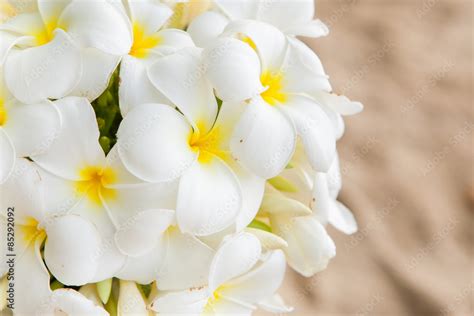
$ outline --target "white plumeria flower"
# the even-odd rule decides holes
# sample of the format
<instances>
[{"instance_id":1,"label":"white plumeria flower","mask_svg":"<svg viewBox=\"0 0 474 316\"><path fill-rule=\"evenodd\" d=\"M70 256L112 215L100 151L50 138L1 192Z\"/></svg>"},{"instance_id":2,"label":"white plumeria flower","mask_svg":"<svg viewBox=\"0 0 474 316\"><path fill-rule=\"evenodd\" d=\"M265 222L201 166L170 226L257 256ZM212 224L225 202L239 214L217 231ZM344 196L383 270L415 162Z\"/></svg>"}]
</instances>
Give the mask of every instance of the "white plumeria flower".
<instances>
[{"instance_id":1,"label":"white plumeria flower","mask_svg":"<svg viewBox=\"0 0 474 316\"><path fill-rule=\"evenodd\" d=\"M4 65L6 84L17 99L26 103L36 102L49 98L56 99L69 95L85 96L91 100L99 96L107 86L108 80L119 62L121 56L127 54L130 50L132 39L130 23L119 5L115 5L105 0L90 1L76 0L57 1L45 0L37 0L37 11L20 13L0 25L0 64Z\"/></svg>"},{"instance_id":2,"label":"white plumeria flower","mask_svg":"<svg viewBox=\"0 0 474 316\"><path fill-rule=\"evenodd\" d=\"M249 0L245 1L237 0L213 0L220 12L214 11L206 12L195 18L189 26L188 31L191 35L198 46L204 47L211 43L223 30L229 21L244 20L259 20L273 25L289 36L296 36L317 37L326 36L329 32L327 26L318 19L314 19L315 10L314 5L314 0Z\"/></svg>"},{"instance_id":3,"label":"white plumeria flower","mask_svg":"<svg viewBox=\"0 0 474 316\"><path fill-rule=\"evenodd\" d=\"M212 88L200 71L200 55L198 49L185 49L174 54L160 58L149 70L149 76L153 84L170 100L177 105L181 113L169 106L160 104L145 104L137 106L125 117L118 131L118 152L127 169L137 177L150 182L170 181L179 178L178 196L176 209L178 226L182 232L200 236L213 234L236 223L238 229L245 227L257 212L263 194L264 180L251 174L239 166L232 158L228 145L230 131L235 123L237 115L232 107L222 108L217 117L218 107ZM146 126L147 131L136 135L141 126Z\"/></svg>"},{"instance_id":4,"label":"white plumeria flower","mask_svg":"<svg viewBox=\"0 0 474 316\"><path fill-rule=\"evenodd\" d=\"M205 284L208 276L207 270L214 254L213 250L194 236L181 233L176 224L175 212L171 210L155 210L141 211L126 221L119 227L115 236L115 240L120 250L128 256L127 263L117 275L121 279L136 281L141 284L148 284L157 279L157 285L160 290L176 290L191 287L198 287Z\"/></svg>"},{"instance_id":5,"label":"white plumeria flower","mask_svg":"<svg viewBox=\"0 0 474 316\"><path fill-rule=\"evenodd\" d=\"M173 11L167 6L152 0L126 0L127 11L132 23L133 33L133 42L132 47L128 55L123 57L120 68L120 77L121 81L119 90L120 108L124 117L133 106L145 103L154 102L162 103L167 101L165 97L154 88L147 76L147 69L157 58L174 52L185 47L193 47L194 44L189 34L184 31L176 29L163 29L163 27L172 15Z\"/></svg>"},{"instance_id":6,"label":"white plumeria flower","mask_svg":"<svg viewBox=\"0 0 474 316\"><path fill-rule=\"evenodd\" d=\"M12 226L7 226L14 217L14 234L15 240L13 245L9 245L6 240L2 240L6 246L2 247L2 262L0 274L2 276L9 272L14 272L15 303L14 301L15 312L26 314L32 314L45 303L59 294L50 290L50 277L42 258L41 247L44 241L44 260L49 269L60 282L70 285L80 285L88 282L98 268L90 254L100 249L100 236L96 227L81 216L65 214L59 215L50 213L46 206L43 194L48 187L41 177L35 164L25 159L19 159L16 164L14 172L7 182L0 187L2 193L1 206L4 211L0 216L2 227L2 239L6 237Z\"/></svg>"},{"instance_id":7,"label":"white plumeria flower","mask_svg":"<svg viewBox=\"0 0 474 316\"><path fill-rule=\"evenodd\" d=\"M112 277L121 269L125 262L125 257L117 248L114 241L114 235L117 227L137 210L151 208L171 208L175 207L176 187L173 183L162 185L145 185L126 170L123 166L114 147L106 157L98 142L99 132L93 109L86 99L75 97L68 97L57 101L63 120L63 126L55 143L43 154L31 157L41 168L41 176L48 186L47 195L48 208L54 212L62 212L57 209L58 205L67 205L67 214L77 214L90 220L100 232L101 240L101 248L96 252L88 255L94 258L99 268L88 282L98 282Z\"/></svg>"},{"instance_id":8,"label":"white plumeria flower","mask_svg":"<svg viewBox=\"0 0 474 316\"><path fill-rule=\"evenodd\" d=\"M302 140L312 165L317 170L328 171L335 154L335 140L334 129L324 107L321 106L309 95L315 91L330 91L331 88L318 56L302 43L286 37L272 25L254 21L243 21L229 24L222 38L206 49L204 53L206 73L216 89L217 96L226 102L240 102L251 98L250 105L240 104L245 110L236 128L231 146L233 154L248 168L261 177L270 178L280 173L290 160L296 144L296 132ZM255 160L256 147L261 157ZM239 84L234 84L237 77Z\"/></svg>"},{"instance_id":9,"label":"white plumeria flower","mask_svg":"<svg viewBox=\"0 0 474 316\"><path fill-rule=\"evenodd\" d=\"M220 315L228 313L242 315L251 315L258 303L268 301L273 297L283 281L286 265L284 255L279 249L262 255L260 242L254 235L246 233L241 233L224 240L215 255L210 266L209 278L207 286L196 288L190 288L182 291L170 292L160 292L152 304L151 309L161 314L185 313L189 315Z\"/></svg>"},{"instance_id":10,"label":"white plumeria flower","mask_svg":"<svg viewBox=\"0 0 474 316\"><path fill-rule=\"evenodd\" d=\"M0 66L0 183L4 183L12 171L17 157L26 157L40 153L47 149L53 142L59 131L61 124L61 117L54 103L56 102L44 101L41 103L28 105L22 104L16 100L9 92L4 83L2 69Z\"/></svg>"}]
</instances>

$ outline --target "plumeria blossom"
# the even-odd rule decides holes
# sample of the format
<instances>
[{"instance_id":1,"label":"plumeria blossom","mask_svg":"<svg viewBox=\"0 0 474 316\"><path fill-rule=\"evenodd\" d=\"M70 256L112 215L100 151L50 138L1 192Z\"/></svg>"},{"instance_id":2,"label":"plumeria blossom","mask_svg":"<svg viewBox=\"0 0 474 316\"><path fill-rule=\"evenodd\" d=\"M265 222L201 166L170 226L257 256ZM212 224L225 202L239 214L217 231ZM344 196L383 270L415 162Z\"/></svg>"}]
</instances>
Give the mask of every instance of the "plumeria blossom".
<instances>
[{"instance_id":1,"label":"plumeria blossom","mask_svg":"<svg viewBox=\"0 0 474 316\"><path fill-rule=\"evenodd\" d=\"M15 291L22 294L15 297L15 311L26 314L33 313L39 308L58 308L63 303L67 305L69 295L77 295L77 299L85 304L91 304L78 294L60 293L56 291L51 291L49 273L44 264L41 252L41 247L44 242L44 260L49 270L64 284L79 285L86 283L95 272L98 266L87 253L99 250L100 237L98 230L93 224L81 216L68 214L51 214L46 208L43 193L46 187L35 165L30 161L23 159L18 159L14 173L5 184L1 186L2 194L1 207L6 209L14 205L13 211L15 220L15 242L13 248L6 252L2 252L2 268L0 272L1 277L12 268L15 276ZM2 230L5 234L7 218L2 212L1 216ZM12 257L15 262L10 265L5 265ZM15 254L10 258L8 254Z\"/></svg>"},{"instance_id":2,"label":"plumeria blossom","mask_svg":"<svg viewBox=\"0 0 474 316\"><path fill-rule=\"evenodd\" d=\"M280 31L268 24L252 21L244 21L228 24L223 37L205 50L206 72L215 88L218 96L223 100L229 102L240 102L246 109L234 132L243 137L244 142L231 142L231 149L240 161L253 172L267 178L275 176L283 170L293 154L296 143L295 133L302 139L309 159L316 170L327 171L335 155L335 138L334 129L325 109L309 96L316 91L330 91L331 87L318 57L302 43L285 37ZM259 160L253 158L254 148L261 148L265 159ZM244 83L236 86L231 78L237 78ZM249 106L245 106L244 100L249 100ZM236 67L235 59L241 61Z\"/></svg>"},{"instance_id":3,"label":"plumeria blossom","mask_svg":"<svg viewBox=\"0 0 474 316\"><path fill-rule=\"evenodd\" d=\"M223 31L225 27L230 21L245 20L257 20L268 23L273 25L289 36L303 36L315 38L328 35L329 31L326 25L318 19L314 19L315 9L313 0L276 0L272 1L264 0L250 0L246 1L230 0L214 0L215 5L217 10L206 12L194 19L188 30L198 46L204 47L211 43Z\"/></svg>"},{"instance_id":4,"label":"plumeria blossom","mask_svg":"<svg viewBox=\"0 0 474 316\"><path fill-rule=\"evenodd\" d=\"M262 254L260 242L256 237L248 233L241 233L224 240L215 254L210 266L208 282L206 286L186 289L181 291L159 293L150 308L159 313L185 313L189 315L221 315L226 313L242 315L251 315L252 311L256 309L256 305L263 301L262 306L272 300L283 280L285 269L285 260L282 252L277 250ZM286 310L287 306L281 307Z\"/></svg>"},{"instance_id":5,"label":"plumeria blossom","mask_svg":"<svg viewBox=\"0 0 474 316\"><path fill-rule=\"evenodd\" d=\"M119 251L114 242L114 235L118 225L139 210L148 207L174 207L175 187L171 184L166 185L144 186L142 182L126 171L113 148L106 158L98 141L99 133L93 109L85 98L70 97L60 100L58 105L65 123L56 142L44 154L31 157L41 168L41 175L49 187L47 196L49 209L56 210L57 206L65 204L70 206L69 214L77 214L91 221L100 232L101 240L100 249L93 253L88 254L99 264L99 268L89 282L100 281L111 277L121 269L125 262L125 256Z\"/></svg>"},{"instance_id":6,"label":"plumeria blossom","mask_svg":"<svg viewBox=\"0 0 474 316\"><path fill-rule=\"evenodd\" d=\"M107 82L122 56L129 52L132 42L130 23L121 8L105 0L89 1L77 0L63 1L37 0L36 10L29 12L22 12L0 25L0 64L4 66L6 84L17 99L25 103L38 102L48 98L58 99L67 95L87 96L91 101L100 95L107 86Z\"/></svg>"},{"instance_id":7,"label":"plumeria blossom","mask_svg":"<svg viewBox=\"0 0 474 316\"><path fill-rule=\"evenodd\" d=\"M61 117L59 112L55 105L55 102L45 101L35 104L26 105L21 103L14 98L7 89L3 80L3 74L1 66L0 69L0 183L4 183L13 170L16 158L22 157L26 157L43 152L53 143L59 131L61 124Z\"/></svg>"},{"instance_id":8,"label":"plumeria blossom","mask_svg":"<svg viewBox=\"0 0 474 316\"><path fill-rule=\"evenodd\" d=\"M193 47L194 43L188 33L179 29L163 28L164 24L173 16L173 11L167 6L156 1L148 0L143 1L131 0L126 1L128 14L132 23L133 35L133 43L128 55L124 56L121 63L120 74L121 82L119 92L121 113L125 116L132 107L140 104L152 102L167 102L166 98L158 91L154 88L147 76L147 69L157 58L174 52L185 47Z\"/></svg>"},{"instance_id":9,"label":"plumeria blossom","mask_svg":"<svg viewBox=\"0 0 474 316\"><path fill-rule=\"evenodd\" d=\"M200 71L200 55L198 49L186 49L159 59L149 70L149 76L155 87L159 90L179 108L180 112L167 105L159 104L142 104L129 113L120 126L118 134L118 151L124 164L132 174L144 180L152 182L170 181L179 178L179 185L176 212L178 225L183 232L201 236L213 234L230 226L238 218L237 226L244 227L249 223L257 210L263 194L264 180L245 171L233 160L228 147L229 135L238 114L231 108L222 108L218 115L218 107L212 88ZM137 135L141 125L148 127L146 131ZM123 144L132 143L126 149ZM184 88L188 93L180 92Z\"/></svg>"}]
</instances>

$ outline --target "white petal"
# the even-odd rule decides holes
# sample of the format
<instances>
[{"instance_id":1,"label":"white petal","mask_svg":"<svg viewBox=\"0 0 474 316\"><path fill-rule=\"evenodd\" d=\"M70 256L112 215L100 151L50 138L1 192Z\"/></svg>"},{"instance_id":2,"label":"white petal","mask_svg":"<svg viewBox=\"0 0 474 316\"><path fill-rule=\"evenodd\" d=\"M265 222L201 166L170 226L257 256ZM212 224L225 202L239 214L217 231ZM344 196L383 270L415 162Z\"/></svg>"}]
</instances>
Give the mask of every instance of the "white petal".
<instances>
[{"instance_id":1,"label":"white petal","mask_svg":"<svg viewBox=\"0 0 474 316\"><path fill-rule=\"evenodd\" d=\"M132 37L130 23L124 13L119 10L112 4L106 1L74 1L66 7L59 18L58 25L64 26L68 33L84 48L93 47L110 54L117 55L124 55L128 53L132 44Z\"/></svg>"},{"instance_id":2,"label":"white petal","mask_svg":"<svg viewBox=\"0 0 474 316\"><path fill-rule=\"evenodd\" d=\"M206 309L204 315L208 316L209 315L222 315L245 316L251 316L254 311L257 307L247 304L243 304L240 302L233 301L226 298L221 298L216 301L211 301L206 305Z\"/></svg>"},{"instance_id":3,"label":"white petal","mask_svg":"<svg viewBox=\"0 0 474 316\"><path fill-rule=\"evenodd\" d=\"M91 102L100 96L104 92L108 85L111 77L120 60L120 57L101 52L100 50L94 48L82 49L83 69L83 73L80 81L79 82L69 95L85 97Z\"/></svg>"},{"instance_id":4,"label":"white petal","mask_svg":"<svg viewBox=\"0 0 474 316\"><path fill-rule=\"evenodd\" d=\"M286 118L280 110L265 103L260 97L253 100L248 106L236 127L230 144L233 156L243 165L258 176L267 179L275 176L281 172L286 166L290 160L296 145L296 135L294 127L291 121Z\"/></svg>"},{"instance_id":5,"label":"white petal","mask_svg":"<svg viewBox=\"0 0 474 316\"><path fill-rule=\"evenodd\" d=\"M219 292L225 297L252 304L255 304L269 296L273 295L280 287L284 279L286 266L285 255L281 250L274 250L267 255L263 262L258 265L248 273L227 283L223 290Z\"/></svg>"},{"instance_id":6,"label":"white petal","mask_svg":"<svg viewBox=\"0 0 474 316\"><path fill-rule=\"evenodd\" d=\"M146 104L135 107L125 118L120 125L118 133L118 149L121 159L128 170L141 179L152 182L169 181L178 177L193 164L197 156L189 145L189 137L192 131L191 127L179 112L166 105L154 104Z\"/></svg>"},{"instance_id":7,"label":"white petal","mask_svg":"<svg viewBox=\"0 0 474 316\"><path fill-rule=\"evenodd\" d=\"M93 224L77 215L64 215L50 221L45 228L48 236L45 246L44 254L46 264L53 275L63 284L73 286L78 286L88 283L94 276L97 269L98 261L95 255L100 249L101 238L96 228Z\"/></svg>"},{"instance_id":8,"label":"white petal","mask_svg":"<svg viewBox=\"0 0 474 316\"><path fill-rule=\"evenodd\" d=\"M339 157L336 153L336 156L327 174L328 189L330 196L334 199L336 199L342 187L342 177L340 169Z\"/></svg>"},{"instance_id":9,"label":"white petal","mask_svg":"<svg viewBox=\"0 0 474 316\"><path fill-rule=\"evenodd\" d=\"M222 33L228 22L228 19L220 13L212 11L207 11L193 19L189 26L188 25L187 31L191 36L195 44L199 47L205 47L209 45L214 42L221 33Z\"/></svg>"},{"instance_id":10,"label":"white petal","mask_svg":"<svg viewBox=\"0 0 474 316\"><path fill-rule=\"evenodd\" d=\"M53 1L47 0L37 0L37 3L38 9L41 15L44 22L47 23L51 21L56 21L59 17L63 11L72 1L73 0L57 0Z\"/></svg>"},{"instance_id":11,"label":"white petal","mask_svg":"<svg viewBox=\"0 0 474 316\"><path fill-rule=\"evenodd\" d=\"M105 316L109 315L104 308L100 307L80 293L72 289L65 288L54 290L48 302L44 302L39 310L39 314L44 315L54 315L58 313L63 313L72 316L88 315L95 316Z\"/></svg>"},{"instance_id":12,"label":"white petal","mask_svg":"<svg viewBox=\"0 0 474 316\"><path fill-rule=\"evenodd\" d=\"M150 34L158 31L165 23L171 16L173 12L169 7L163 4L148 0L129 0L128 2L130 10L131 19L133 23L137 23L144 28L145 33Z\"/></svg>"},{"instance_id":13,"label":"white petal","mask_svg":"<svg viewBox=\"0 0 474 316\"><path fill-rule=\"evenodd\" d=\"M258 12L258 20L264 21L272 24L276 26L281 30L285 32L290 26L297 24L311 21L314 15L314 0L280 0L278 1L265 2ZM287 18L291 16L291 19Z\"/></svg>"},{"instance_id":14,"label":"white petal","mask_svg":"<svg viewBox=\"0 0 474 316\"><path fill-rule=\"evenodd\" d=\"M328 218L330 224L336 228L344 233L349 235L357 232L358 226L353 214L347 207L338 201L334 201L334 204Z\"/></svg>"},{"instance_id":15,"label":"white petal","mask_svg":"<svg viewBox=\"0 0 474 316\"><path fill-rule=\"evenodd\" d=\"M2 31L0 30L0 65L3 65L8 54L12 47L13 47L20 42L25 40L25 38L17 35L15 35L10 32L6 31ZM28 39L32 40L32 36Z\"/></svg>"},{"instance_id":16,"label":"white petal","mask_svg":"<svg viewBox=\"0 0 474 316\"><path fill-rule=\"evenodd\" d=\"M146 210L136 214L120 225L115 234L115 241L119 249L125 254L134 257L141 256L151 251L156 245L164 232L174 220L174 211L168 210Z\"/></svg>"},{"instance_id":17,"label":"white petal","mask_svg":"<svg viewBox=\"0 0 474 316\"><path fill-rule=\"evenodd\" d=\"M82 168L89 166L100 166L104 164L105 160L105 155L98 141L99 137L99 132L94 111L87 99L76 97L67 97L54 102L61 114L62 122L62 127L57 138L52 145L45 153L32 157L33 160L45 169L56 175L66 179L77 180L81 179L79 173Z\"/></svg>"},{"instance_id":18,"label":"white petal","mask_svg":"<svg viewBox=\"0 0 474 316\"><path fill-rule=\"evenodd\" d=\"M288 242L288 247L285 251L289 265L296 271L304 276L309 277L325 269L330 259L335 256L336 252L334 243L326 232L323 226L312 216L306 216L304 217L276 217L271 220L273 230Z\"/></svg>"},{"instance_id":19,"label":"white petal","mask_svg":"<svg viewBox=\"0 0 474 316\"><path fill-rule=\"evenodd\" d=\"M281 68L285 58L287 47L287 40L284 34L272 25L258 21L244 20L246 21L236 21L229 23L223 33L227 35L236 35L239 37L246 36L253 42L260 57L262 70L276 71Z\"/></svg>"},{"instance_id":20,"label":"white petal","mask_svg":"<svg viewBox=\"0 0 474 316\"><path fill-rule=\"evenodd\" d=\"M222 230L234 223L242 204L242 193L237 179L235 175L225 163L217 157L212 157L210 162L202 163L196 163L182 175L179 186L177 205L177 221L180 229L184 232L199 236L205 235L209 235Z\"/></svg>"},{"instance_id":21,"label":"white petal","mask_svg":"<svg viewBox=\"0 0 474 316\"><path fill-rule=\"evenodd\" d=\"M125 117L132 108L139 105L147 103L167 103L167 99L154 87L148 78L146 64L143 60L128 55L123 57L120 67L119 103L122 116Z\"/></svg>"},{"instance_id":22,"label":"white petal","mask_svg":"<svg viewBox=\"0 0 474 316\"><path fill-rule=\"evenodd\" d=\"M160 292L152 303L150 307L152 310L157 312L161 315L168 315L170 316L178 314L190 315L201 315L208 298L207 295L207 289L206 287L198 289L189 289L178 292Z\"/></svg>"},{"instance_id":23,"label":"white petal","mask_svg":"<svg viewBox=\"0 0 474 316\"><path fill-rule=\"evenodd\" d=\"M181 110L195 128L202 129L202 133L209 131L215 120L217 113L217 102L214 96L212 87L205 77L205 70L202 66L200 60L200 53L198 49L194 48L188 48L171 55L160 58L149 68L148 73L150 79L154 86L159 90Z\"/></svg>"},{"instance_id":24,"label":"white petal","mask_svg":"<svg viewBox=\"0 0 474 316\"><path fill-rule=\"evenodd\" d=\"M288 49L284 64L282 67L282 71L284 74L285 88L288 92L299 93L311 93L315 91L331 91L332 89L320 60L316 53L298 39L288 38Z\"/></svg>"},{"instance_id":25,"label":"white petal","mask_svg":"<svg viewBox=\"0 0 474 316\"><path fill-rule=\"evenodd\" d=\"M11 50L5 62L5 76L8 87L12 93L19 100L25 103L32 103L41 101L47 98L57 99L65 96L74 88L81 78L82 72L82 59L80 50L72 41L71 37L62 30L57 29L53 40L45 45L22 50L14 49Z\"/></svg>"},{"instance_id":26,"label":"white petal","mask_svg":"<svg viewBox=\"0 0 474 316\"><path fill-rule=\"evenodd\" d=\"M11 107L8 111L8 118L4 127L14 145L17 157L25 157L40 154L49 148L59 134L61 122L60 112L51 102L47 101L43 103L31 105L16 105Z\"/></svg>"},{"instance_id":27,"label":"white petal","mask_svg":"<svg viewBox=\"0 0 474 316\"><path fill-rule=\"evenodd\" d=\"M294 199L289 198L282 194L265 193L260 210L262 214L284 215L299 216L310 215L312 212L310 208L304 204Z\"/></svg>"},{"instance_id":28,"label":"white petal","mask_svg":"<svg viewBox=\"0 0 474 316\"><path fill-rule=\"evenodd\" d=\"M251 98L259 94L265 90L260 81L260 64L258 56L250 46L242 41L231 38L222 38L214 42L207 48L203 51L203 59L206 66L206 74L216 90L217 96L221 99L228 102L241 101Z\"/></svg>"},{"instance_id":29,"label":"white petal","mask_svg":"<svg viewBox=\"0 0 474 316\"><path fill-rule=\"evenodd\" d=\"M86 284L79 289L79 293L98 306L103 306L103 304L98 294L97 288L97 284Z\"/></svg>"},{"instance_id":30,"label":"white petal","mask_svg":"<svg viewBox=\"0 0 474 316\"><path fill-rule=\"evenodd\" d=\"M195 46L189 34L183 30L173 29L165 29L158 32L157 35L160 40L159 44L151 49L151 53L161 56L168 55L174 53L183 48L191 47Z\"/></svg>"},{"instance_id":31,"label":"white petal","mask_svg":"<svg viewBox=\"0 0 474 316\"><path fill-rule=\"evenodd\" d=\"M345 96L332 93L329 93L322 91L312 93L312 97L316 100L330 109L335 112L344 115L354 115L360 113L363 109L362 103L356 101L352 101Z\"/></svg>"},{"instance_id":32,"label":"white petal","mask_svg":"<svg viewBox=\"0 0 474 316\"><path fill-rule=\"evenodd\" d=\"M159 290L178 290L186 288L196 288L201 287L207 284L210 263L215 252L206 245L191 235L181 233L176 227L169 229L166 235L168 246L166 252L166 258L163 266L158 273L157 282L157 286Z\"/></svg>"},{"instance_id":33,"label":"white petal","mask_svg":"<svg viewBox=\"0 0 474 316\"><path fill-rule=\"evenodd\" d=\"M34 241L26 250L21 257L16 258L14 269L15 277L14 289L15 293L14 302L15 314L24 315L34 315L42 304L48 299L51 294L51 291L49 286L50 278L49 274L43 263L41 256L40 248L43 240L38 238L35 243Z\"/></svg>"},{"instance_id":34,"label":"white petal","mask_svg":"<svg viewBox=\"0 0 474 316\"><path fill-rule=\"evenodd\" d=\"M143 296L137 287L137 284L133 282L120 280L120 289L117 307L117 315L121 316L132 315L149 315L147 308L146 303Z\"/></svg>"},{"instance_id":35,"label":"white petal","mask_svg":"<svg viewBox=\"0 0 474 316\"><path fill-rule=\"evenodd\" d=\"M258 11L259 3L261 1L253 0L240 1L228 0L215 0L215 4L226 14L233 20L248 19L255 19Z\"/></svg>"},{"instance_id":36,"label":"white petal","mask_svg":"<svg viewBox=\"0 0 474 316\"><path fill-rule=\"evenodd\" d=\"M284 32L291 35L308 37L315 38L326 36L329 34L329 30L328 26L318 19L304 23L294 24L284 28Z\"/></svg>"},{"instance_id":37,"label":"white petal","mask_svg":"<svg viewBox=\"0 0 474 316\"><path fill-rule=\"evenodd\" d=\"M0 164L0 184L4 183L8 178L13 170L15 162L16 153L12 143L10 139L5 132L3 128L0 128L0 157L1 155Z\"/></svg>"},{"instance_id":38,"label":"white petal","mask_svg":"<svg viewBox=\"0 0 474 316\"><path fill-rule=\"evenodd\" d=\"M258 306L264 310L273 313L289 313L291 312L295 309L291 306L287 306L283 300L280 295L276 294L272 296L263 300L258 303Z\"/></svg>"},{"instance_id":39,"label":"white petal","mask_svg":"<svg viewBox=\"0 0 474 316\"><path fill-rule=\"evenodd\" d=\"M259 240L254 235L247 233L239 233L239 234L231 237L223 241L216 253L210 267L209 286L210 290L213 291L221 285L226 283L230 280L235 278L245 273L251 269L259 259L261 252L261 246Z\"/></svg>"},{"instance_id":40,"label":"white petal","mask_svg":"<svg viewBox=\"0 0 474 316\"><path fill-rule=\"evenodd\" d=\"M308 158L313 168L318 171L328 171L335 157L336 151L336 140L331 122L325 112L311 99L305 96L299 95L291 95L285 105L281 107L293 121L296 127L298 134L301 138Z\"/></svg>"},{"instance_id":41,"label":"white petal","mask_svg":"<svg viewBox=\"0 0 474 316\"><path fill-rule=\"evenodd\" d=\"M258 238L261 244L263 249L268 250L284 249L288 246L287 242L280 237L274 234L260 229L256 229L248 227L245 231L254 235Z\"/></svg>"},{"instance_id":42,"label":"white petal","mask_svg":"<svg viewBox=\"0 0 474 316\"><path fill-rule=\"evenodd\" d=\"M312 192L312 207L314 214L318 221L324 225L327 223L329 215L331 211L331 198L329 194L327 175L326 173L317 172L314 176L314 184Z\"/></svg>"}]
</instances>

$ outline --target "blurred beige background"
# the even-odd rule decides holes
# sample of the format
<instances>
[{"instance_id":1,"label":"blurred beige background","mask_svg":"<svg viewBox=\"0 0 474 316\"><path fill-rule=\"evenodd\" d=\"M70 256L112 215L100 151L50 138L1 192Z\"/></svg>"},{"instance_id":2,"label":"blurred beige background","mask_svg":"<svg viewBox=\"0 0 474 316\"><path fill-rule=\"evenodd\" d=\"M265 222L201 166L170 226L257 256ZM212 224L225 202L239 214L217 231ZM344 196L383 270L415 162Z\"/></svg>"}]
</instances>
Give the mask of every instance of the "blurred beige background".
<instances>
[{"instance_id":1,"label":"blurred beige background","mask_svg":"<svg viewBox=\"0 0 474 316\"><path fill-rule=\"evenodd\" d=\"M474 126L473 103L473 2L468 0L316 0L316 15L330 26L331 34L325 38L308 41L321 58L337 92L364 103L365 111L360 115L346 119L346 134L339 144L343 176L343 189L340 199L353 210L359 224L359 232L352 236L345 236L330 227L329 232L337 244L337 257L331 261L327 270L308 280L289 272L283 293L288 303L296 307L295 315L473 315L474 261L474 220L473 142Z\"/></svg>"}]
</instances>

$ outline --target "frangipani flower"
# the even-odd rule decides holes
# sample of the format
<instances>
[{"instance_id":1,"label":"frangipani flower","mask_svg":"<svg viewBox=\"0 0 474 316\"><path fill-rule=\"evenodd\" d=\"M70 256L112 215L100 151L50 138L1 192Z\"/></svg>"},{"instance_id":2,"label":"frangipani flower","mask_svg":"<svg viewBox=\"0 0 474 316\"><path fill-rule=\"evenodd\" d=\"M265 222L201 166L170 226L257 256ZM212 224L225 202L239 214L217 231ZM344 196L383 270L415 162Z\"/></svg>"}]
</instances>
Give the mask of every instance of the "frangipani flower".
<instances>
[{"instance_id":1,"label":"frangipani flower","mask_svg":"<svg viewBox=\"0 0 474 316\"><path fill-rule=\"evenodd\" d=\"M154 102L162 103L167 101L165 97L154 88L147 76L147 69L157 58L174 52L185 47L193 47L194 45L189 34L184 31L176 29L163 29L163 27L172 15L173 11L167 6L152 0L126 0L127 11L132 23L133 33L133 43L130 52L122 59L120 71L120 77L121 81L119 91L121 115L125 116L133 106L145 103Z\"/></svg>"},{"instance_id":2,"label":"frangipani flower","mask_svg":"<svg viewBox=\"0 0 474 316\"><path fill-rule=\"evenodd\" d=\"M49 98L56 99L69 95L87 96L91 101L100 95L107 86L107 82L122 56L129 52L132 42L131 30L128 19L120 7L104 0L90 1L77 0L63 1L37 0L37 10L18 14L0 25L0 65L4 66L6 84L17 99L25 103L34 103Z\"/></svg>"},{"instance_id":3,"label":"frangipani flower","mask_svg":"<svg viewBox=\"0 0 474 316\"><path fill-rule=\"evenodd\" d=\"M17 157L26 157L40 153L47 149L53 142L59 131L61 124L61 118L54 102L46 101L37 104L25 105L17 101L9 92L4 83L2 69L0 66L0 183L4 183L14 168L14 163Z\"/></svg>"},{"instance_id":4,"label":"frangipani flower","mask_svg":"<svg viewBox=\"0 0 474 316\"><path fill-rule=\"evenodd\" d=\"M250 315L259 303L271 299L283 281L285 269L285 262L283 253L279 250L272 251L262 255L260 242L254 235L246 233L241 233L224 240L215 254L210 267L209 278L207 286L196 288L190 288L182 291L172 292L160 292L150 308L159 313L185 313L189 315L222 315L228 313L242 315Z\"/></svg>"},{"instance_id":5,"label":"frangipani flower","mask_svg":"<svg viewBox=\"0 0 474 316\"><path fill-rule=\"evenodd\" d=\"M330 91L331 88L318 57L302 43L286 37L273 26L261 22L244 21L229 24L223 36L232 36L221 38L205 50L206 73L213 84L219 98L229 102L240 102L251 99L234 131L243 141L231 143L232 153L252 172L262 177L271 178L280 173L289 161L294 151L297 133L304 143L307 154L315 170L327 171L335 155L335 139L334 130L330 120L324 109L310 96L313 91ZM255 148L259 148L259 154L265 159L254 159ZM242 84L234 85L236 77Z\"/></svg>"},{"instance_id":6,"label":"frangipani flower","mask_svg":"<svg viewBox=\"0 0 474 316\"><path fill-rule=\"evenodd\" d=\"M180 113L169 106L161 104L146 104L135 107L125 118L118 131L118 152L127 169L137 177L150 182L170 181L179 178L178 196L176 209L177 223L182 232L200 236L213 234L226 228L235 222L241 210L242 217L238 222L239 227L245 227L256 213L263 194L264 180L249 173L241 168L233 160L228 147L228 138L237 115L232 108L222 108L217 117L218 107L211 87L204 76L200 76L200 55L198 49L185 49L174 54L160 58L149 70L149 76L153 84L170 100L179 107ZM146 132L137 134L142 126L147 126Z\"/></svg>"},{"instance_id":7,"label":"frangipani flower","mask_svg":"<svg viewBox=\"0 0 474 316\"><path fill-rule=\"evenodd\" d=\"M315 37L326 36L329 32L327 26L318 19L314 19L315 9L313 0L279 0L275 1L261 0L235 1L237 0L213 0L220 12L212 11L206 12L194 19L190 25L188 30L198 46L204 47L211 43L221 33L225 26L230 21L243 20L257 20L268 23L273 25L289 36L298 36Z\"/></svg>"},{"instance_id":8,"label":"frangipani flower","mask_svg":"<svg viewBox=\"0 0 474 316\"><path fill-rule=\"evenodd\" d=\"M96 227L84 218L78 215L62 214L51 214L46 207L43 194L47 188L36 167L33 163L25 159L19 159L16 164L14 173L5 184L1 186L2 195L1 204L2 209L6 210L11 207L7 212L1 214L2 234L7 234L7 222L12 222L9 218L14 217L14 232L15 240L11 248L2 247L2 267L0 275L4 276L9 270L14 272L14 289L19 295L15 296L15 311L24 314L32 314L39 308L53 297L60 294L51 291L49 274L45 267L40 249L44 241L44 259L48 268L60 282L70 285L80 285L88 282L98 268L97 264L89 254L99 250L100 244L100 236Z\"/></svg>"},{"instance_id":9,"label":"frangipani flower","mask_svg":"<svg viewBox=\"0 0 474 316\"><path fill-rule=\"evenodd\" d=\"M172 185L145 185L138 179L134 177L124 169L114 147L106 158L104 153L98 142L99 133L93 109L85 98L69 97L57 101L64 123L56 142L44 154L31 157L41 168L40 172L43 180L48 185L47 196L48 209L57 212L58 206L67 205L67 213L79 215L86 218L96 226L100 233L101 241L100 249L88 254L95 260L100 268L88 282L96 282L113 277L124 265L125 257L117 248L114 241L114 236L116 229L121 222L131 216L139 209L158 207L174 207L175 189Z\"/></svg>"}]
</instances>

